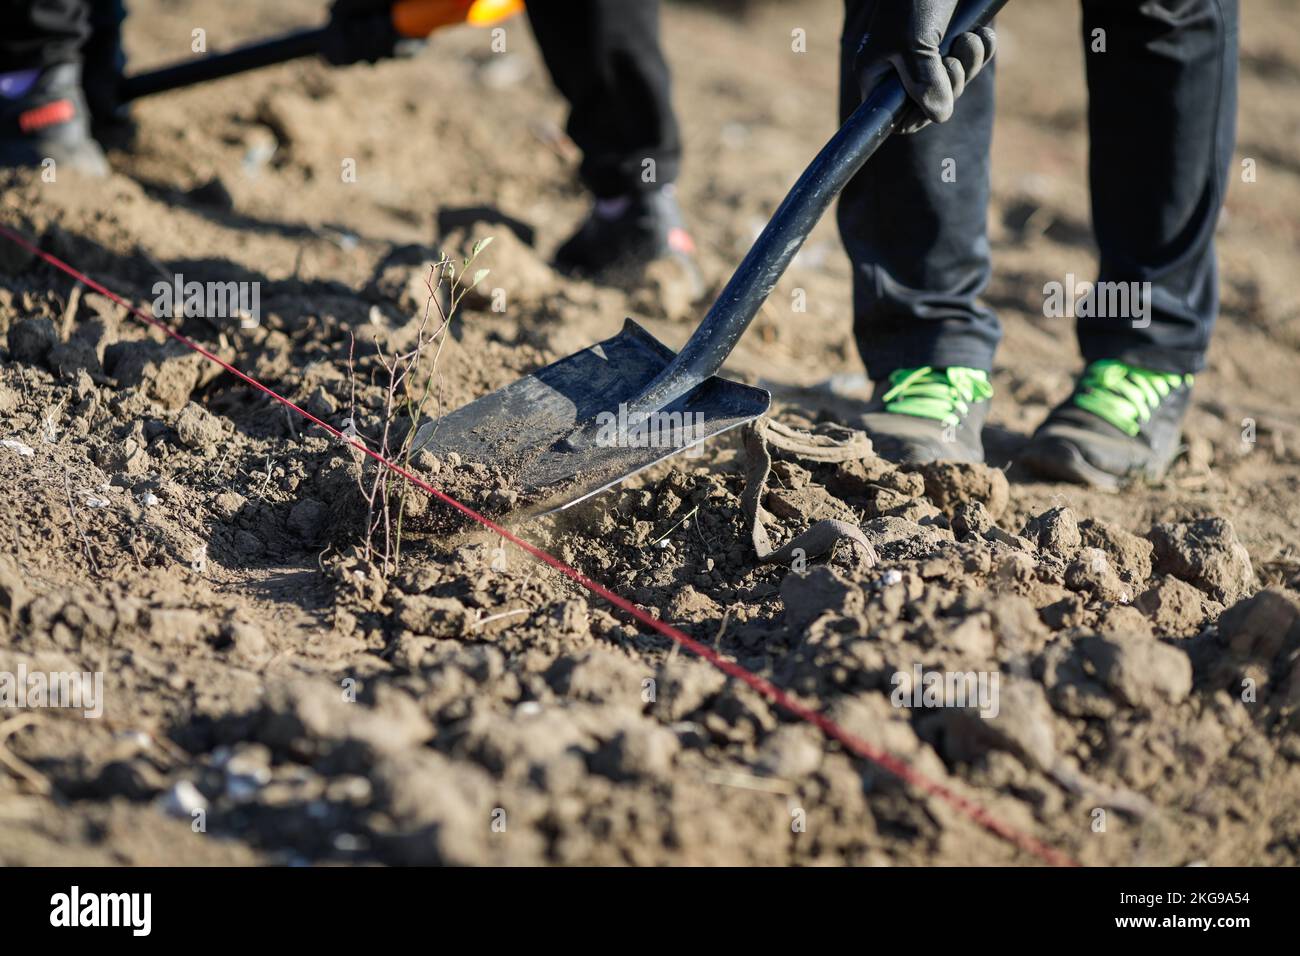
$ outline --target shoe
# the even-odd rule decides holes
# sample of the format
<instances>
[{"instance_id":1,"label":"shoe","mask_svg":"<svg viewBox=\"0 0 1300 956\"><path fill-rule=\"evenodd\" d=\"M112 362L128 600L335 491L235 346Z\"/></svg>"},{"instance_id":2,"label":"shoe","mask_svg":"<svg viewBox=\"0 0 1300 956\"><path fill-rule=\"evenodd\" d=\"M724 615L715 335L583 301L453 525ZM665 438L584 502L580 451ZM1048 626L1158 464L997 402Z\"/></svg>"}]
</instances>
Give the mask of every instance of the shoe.
<instances>
[{"instance_id":1,"label":"shoe","mask_svg":"<svg viewBox=\"0 0 1300 956\"><path fill-rule=\"evenodd\" d=\"M940 460L983 463L984 455L981 433L993 392L986 372L966 367L935 368L925 367L895 370L888 378L888 388L859 421L881 457L900 463L922 463Z\"/></svg>"},{"instance_id":2,"label":"shoe","mask_svg":"<svg viewBox=\"0 0 1300 956\"><path fill-rule=\"evenodd\" d=\"M596 202L588 218L573 236L560 247L555 256L555 265L561 272L589 278L600 278L614 271L639 269L656 260L667 258L679 258L693 270L694 243L687 230L672 187L666 186L658 190Z\"/></svg>"},{"instance_id":3,"label":"shoe","mask_svg":"<svg viewBox=\"0 0 1300 956\"><path fill-rule=\"evenodd\" d=\"M1194 376L1152 371L1114 360L1100 360L1089 364L1070 398L1053 410L1018 457L1019 462L1036 476L1114 490L1135 479L1159 480L1178 453L1182 421L1189 405Z\"/></svg>"},{"instance_id":4,"label":"shoe","mask_svg":"<svg viewBox=\"0 0 1300 956\"><path fill-rule=\"evenodd\" d=\"M87 104L81 86L81 65L73 61L44 68L0 74L0 167L39 166L52 159L57 167L72 168L90 176L107 176L109 168L102 150L90 134Z\"/></svg>"}]
</instances>

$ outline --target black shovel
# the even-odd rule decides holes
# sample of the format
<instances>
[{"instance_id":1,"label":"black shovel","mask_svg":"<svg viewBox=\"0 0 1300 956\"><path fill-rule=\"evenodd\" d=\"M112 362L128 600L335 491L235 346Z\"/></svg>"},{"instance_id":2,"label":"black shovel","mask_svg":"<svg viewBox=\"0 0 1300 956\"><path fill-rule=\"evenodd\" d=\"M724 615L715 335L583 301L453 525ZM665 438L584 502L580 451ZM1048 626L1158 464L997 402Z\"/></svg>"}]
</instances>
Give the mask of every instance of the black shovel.
<instances>
[{"instance_id":1,"label":"black shovel","mask_svg":"<svg viewBox=\"0 0 1300 956\"><path fill-rule=\"evenodd\" d=\"M524 518L569 507L697 443L755 419L769 410L769 392L727 380L716 374L816 224L837 195L913 108L896 76L890 74L854 112L797 181L681 353L675 354L629 318L618 335L553 363L422 427L412 444L444 460L453 452L465 463L479 463L495 470ZM969 0L956 13L941 47L946 53L955 37L987 25L1007 0Z\"/></svg>"}]
</instances>

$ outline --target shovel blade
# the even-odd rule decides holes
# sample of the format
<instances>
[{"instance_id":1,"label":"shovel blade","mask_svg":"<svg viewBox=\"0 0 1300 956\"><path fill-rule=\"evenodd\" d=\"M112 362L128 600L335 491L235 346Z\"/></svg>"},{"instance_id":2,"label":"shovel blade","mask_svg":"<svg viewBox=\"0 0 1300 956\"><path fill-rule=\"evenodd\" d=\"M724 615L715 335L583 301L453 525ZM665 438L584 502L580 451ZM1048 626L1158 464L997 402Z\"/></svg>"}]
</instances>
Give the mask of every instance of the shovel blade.
<instances>
[{"instance_id":1,"label":"shovel blade","mask_svg":"<svg viewBox=\"0 0 1300 956\"><path fill-rule=\"evenodd\" d=\"M480 463L497 473L498 487L508 488L514 501L505 511L530 517L567 508L665 459L699 445L703 441L759 417L770 408L769 392L714 376L660 411L641 429L627 427L626 407L676 355L629 318L619 334L557 361L420 428L413 442L413 450L425 449L443 461L453 452L465 463ZM593 422L600 427L597 440L575 447L566 441L578 426Z\"/></svg>"}]
</instances>

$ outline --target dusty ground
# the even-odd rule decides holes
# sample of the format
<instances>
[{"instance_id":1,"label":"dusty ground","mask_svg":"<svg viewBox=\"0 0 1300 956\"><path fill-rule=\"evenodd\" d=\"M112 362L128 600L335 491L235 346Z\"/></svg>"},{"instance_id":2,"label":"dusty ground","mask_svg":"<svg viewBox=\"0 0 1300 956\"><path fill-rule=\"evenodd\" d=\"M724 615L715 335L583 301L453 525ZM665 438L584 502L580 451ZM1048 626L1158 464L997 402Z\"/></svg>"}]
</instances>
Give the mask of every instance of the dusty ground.
<instances>
[{"instance_id":1,"label":"dusty ground","mask_svg":"<svg viewBox=\"0 0 1300 956\"><path fill-rule=\"evenodd\" d=\"M357 461L343 448L58 274L5 248L0 261L0 436L32 448L0 447L0 671L104 671L105 715L94 721L61 710L0 711L0 863L294 862L933 864L1032 862L939 801L923 797L593 600L555 573L495 540L451 544L433 533L439 506L410 502L399 571L386 578L363 556ZM1076 24L1057 4L1017 3L1003 19L993 234L999 275L989 295L1008 325L989 437L995 468L901 471L872 458L826 465L779 454L766 502L778 544L822 516L860 523L881 557L868 569L848 550L801 573L756 565L740 513L740 442L716 441L702 457L662 466L568 518L525 528L528 537L1020 828L1088 864L1295 864L1300 856L1300 577L1299 298L1292 267L1300 233L1300 29L1283 0L1252 0L1246 11L1240 156L1257 161L1257 182L1235 182L1221 232L1225 307L1207 373L1199 379L1186 453L1166 483L1116 496L1027 482L1000 467L1068 384L1077 362L1067 321L1041 317L1043 283L1094 271L1084 183L1084 99ZM159 275L262 282L262 326L186 318L183 329L336 425L350 416L349 345L356 338L357 427L373 439L383 390L372 342L411 342L425 304L425 263L470 236L497 236L480 257L508 306L469 298L439 358L441 400L450 408L616 330L628 313L676 347L697 317L669 276L627 292L559 279L543 262L585 209L562 119L523 23L514 23L507 57L489 54L484 33L444 33L422 59L339 71L304 62L138 104L139 143L104 184L7 175L0 216L146 308ZM833 124L838 4L820 0L739 17L671 5L665 26L690 155L681 189L714 290ZM853 410L800 390L830 373L858 370L848 331L848 266L824 223L733 357L732 373L776 390L778 418L803 427ZM138 68L175 58L199 25L215 46L313 20L320 4L296 0L253 12L139 0L126 40ZM925 669L999 673L1001 712L890 707L891 674ZM469 492L477 476L444 462L430 480ZM1064 75L1048 86L1023 82L1047 62ZM793 28L807 30L808 53L790 52ZM790 312L796 289L807 293L808 315Z\"/></svg>"}]
</instances>

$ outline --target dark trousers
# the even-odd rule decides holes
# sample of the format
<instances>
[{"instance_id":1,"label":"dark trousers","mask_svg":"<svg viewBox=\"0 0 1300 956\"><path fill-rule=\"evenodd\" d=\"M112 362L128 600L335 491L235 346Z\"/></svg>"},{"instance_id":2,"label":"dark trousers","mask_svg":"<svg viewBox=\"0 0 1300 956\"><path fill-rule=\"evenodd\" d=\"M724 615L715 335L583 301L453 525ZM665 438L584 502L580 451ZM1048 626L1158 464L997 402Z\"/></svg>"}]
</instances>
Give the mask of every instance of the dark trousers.
<instances>
[{"instance_id":1,"label":"dark trousers","mask_svg":"<svg viewBox=\"0 0 1300 956\"><path fill-rule=\"evenodd\" d=\"M91 10L94 0L0 0L0 72L39 68L80 58L82 48L91 35Z\"/></svg>"},{"instance_id":2,"label":"dark trousers","mask_svg":"<svg viewBox=\"0 0 1300 956\"><path fill-rule=\"evenodd\" d=\"M676 180L680 166L681 144L670 96L669 73L659 43L659 0L528 0L527 11L544 58L554 82L572 107L566 131L582 151L581 179L597 198L609 198L657 188Z\"/></svg>"},{"instance_id":3,"label":"dark trousers","mask_svg":"<svg viewBox=\"0 0 1300 956\"><path fill-rule=\"evenodd\" d=\"M1090 175L1093 226L1100 251L1100 281L1151 283L1150 325L1138 328L1131 317L1079 318L1075 325L1084 360L1109 358L1176 374L1201 370L1219 305L1214 232L1224 197L1235 140L1238 19L1238 0L1082 0L1089 97ZM887 141L840 198L837 221L853 267L854 335L869 376L878 381L897 368L930 365L990 369L1001 331L996 315L978 300L990 278L990 252L986 226L994 103L994 70L986 69L966 90L951 122ZM851 63L875 0L847 0L842 67L841 115L846 116L862 101ZM1106 52L1091 52L1096 30L1104 30ZM945 181L944 169L955 169L956 182Z\"/></svg>"},{"instance_id":4,"label":"dark trousers","mask_svg":"<svg viewBox=\"0 0 1300 956\"><path fill-rule=\"evenodd\" d=\"M598 198L612 198L674 182L680 166L680 139L671 101L668 69L659 46L659 0L529 0L528 15L554 82L572 106L567 131L584 154L580 172L585 184ZM46 66L94 54L100 36L116 37L121 10L120 0L0 0L0 72Z\"/></svg>"}]
</instances>

